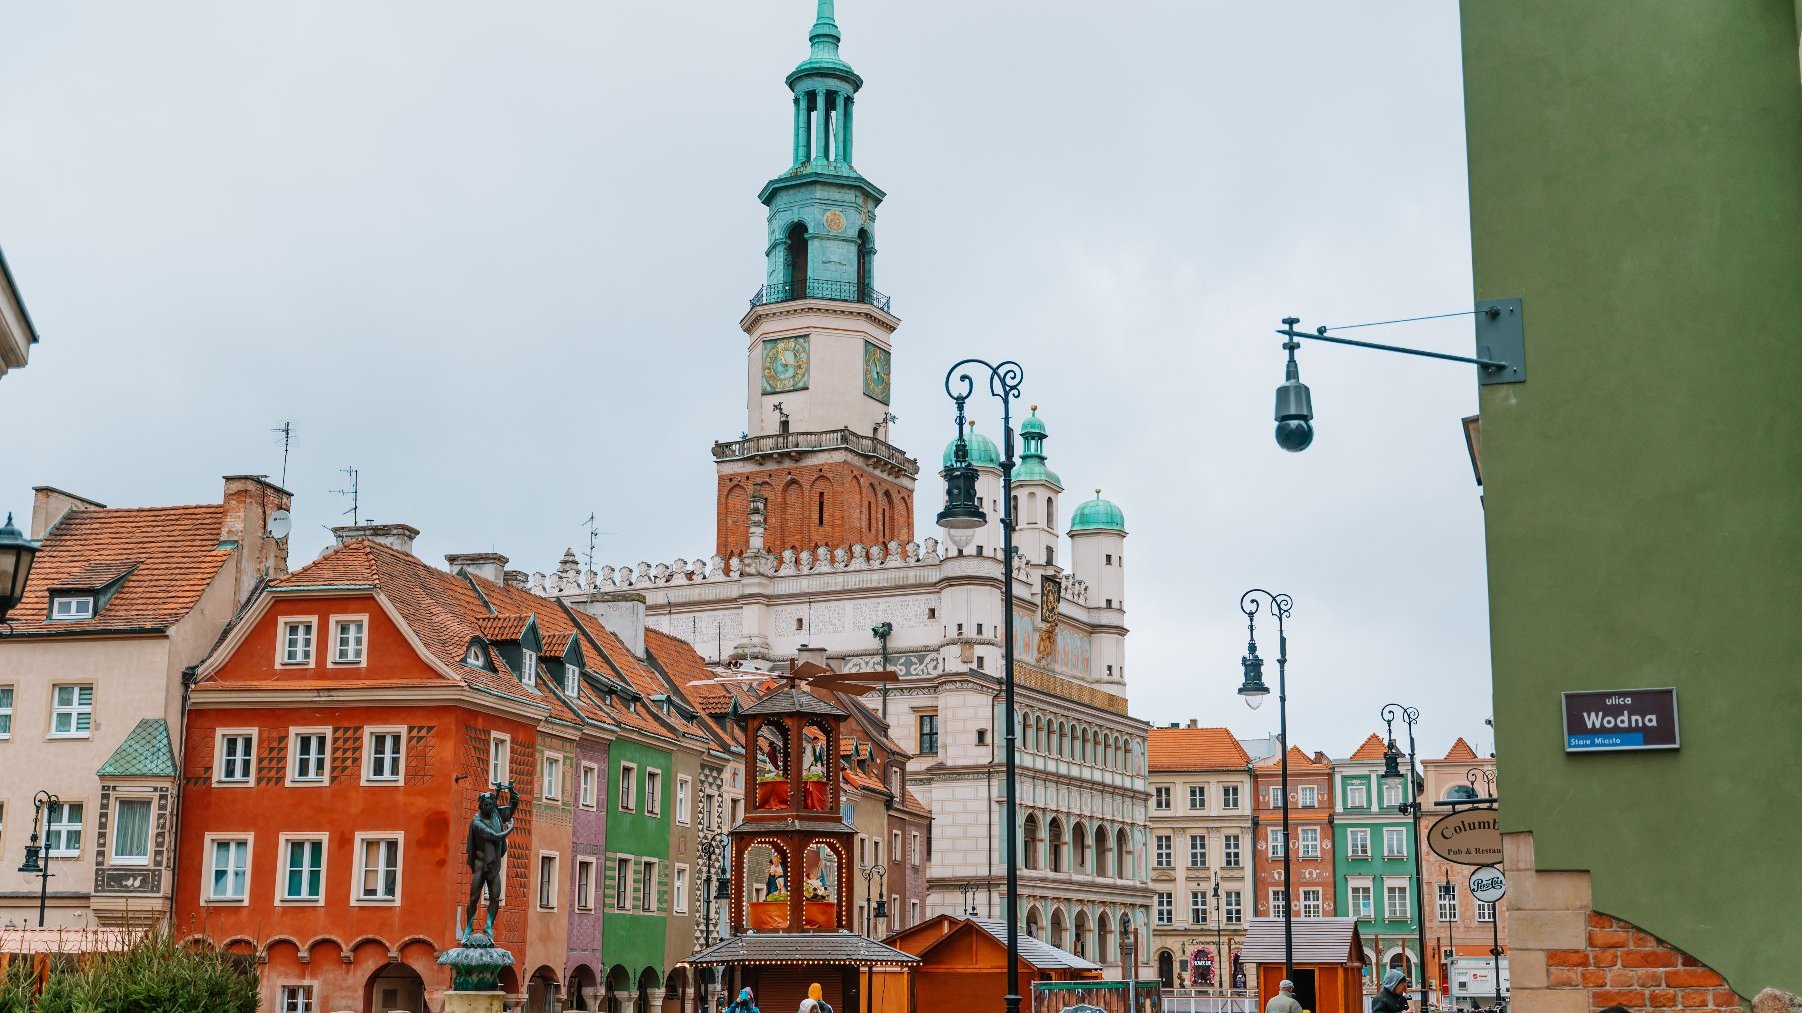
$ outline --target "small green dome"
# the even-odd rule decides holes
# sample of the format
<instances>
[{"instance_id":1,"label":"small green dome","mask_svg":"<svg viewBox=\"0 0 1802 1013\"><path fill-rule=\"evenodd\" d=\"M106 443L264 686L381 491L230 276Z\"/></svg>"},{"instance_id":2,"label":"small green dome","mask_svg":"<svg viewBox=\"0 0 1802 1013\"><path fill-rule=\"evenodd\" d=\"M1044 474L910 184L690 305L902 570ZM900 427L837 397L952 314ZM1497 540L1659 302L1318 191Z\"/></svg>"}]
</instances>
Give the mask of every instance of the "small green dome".
<instances>
[{"instance_id":1,"label":"small green dome","mask_svg":"<svg viewBox=\"0 0 1802 1013\"><path fill-rule=\"evenodd\" d=\"M1073 513L1068 531L1073 534L1080 531L1093 530L1116 530L1124 533L1125 527L1123 512L1116 504L1101 497L1098 487L1095 498L1080 504Z\"/></svg>"},{"instance_id":2,"label":"small green dome","mask_svg":"<svg viewBox=\"0 0 1802 1013\"><path fill-rule=\"evenodd\" d=\"M1020 430L1021 437L1034 436L1042 438L1048 435L1046 428L1036 413L1036 405L1032 405L1030 417L1022 423Z\"/></svg>"},{"instance_id":3,"label":"small green dome","mask_svg":"<svg viewBox=\"0 0 1802 1013\"><path fill-rule=\"evenodd\" d=\"M1048 434L1044 424L1037 415L1037 406L1032 404L1030 417L1022 423L1019 432L1023 449L1013 475L1015 481L1045 481L1061 487L1061 479L1047 466L1044 451L1044 442Z\"/></svg>"},{"instance_id":4,"label":"small green dome","mask_svg":"<svg viewBox=\"0 0 1802 1013\"><path fill-rule=\"evenodd\" d=\"M972 429L965 437L970 463L977 467L999 469L1001 456L995 442ZM942 467L951 467L955 461L956 440L952 440L946 447L942 456Z\"/></svg>"}]
</instances>

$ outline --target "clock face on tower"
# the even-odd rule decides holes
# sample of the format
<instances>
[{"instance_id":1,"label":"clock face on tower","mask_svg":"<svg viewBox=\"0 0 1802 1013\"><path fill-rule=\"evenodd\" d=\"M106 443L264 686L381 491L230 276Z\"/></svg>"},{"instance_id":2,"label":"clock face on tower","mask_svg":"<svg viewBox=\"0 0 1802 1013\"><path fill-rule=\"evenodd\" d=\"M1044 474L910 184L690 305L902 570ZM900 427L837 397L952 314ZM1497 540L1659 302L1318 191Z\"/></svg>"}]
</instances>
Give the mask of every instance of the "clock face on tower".
<instances>
[{"instance_id":1,"label":"clock face on tower","mask_svg":"<svg viewBox=\"0 0 1802 1013\"><path fill-rule=\"evenodd\" d=\"M886 404L890 403L891 387L891 352L872 342L866 340L864 354L864 394Z\"/></svg>"},{"instance_id":2,"label":"clock face on tower","mask_svg":"<svg viewBox=\"0 0 1802 1013\"><path fill-rule=\"evenodd\" d=\"M807 389L810 376L810 354L809 335L804 334L763 340L762 346L762 394L774 394Z\"/></svg>"}]
</instances>

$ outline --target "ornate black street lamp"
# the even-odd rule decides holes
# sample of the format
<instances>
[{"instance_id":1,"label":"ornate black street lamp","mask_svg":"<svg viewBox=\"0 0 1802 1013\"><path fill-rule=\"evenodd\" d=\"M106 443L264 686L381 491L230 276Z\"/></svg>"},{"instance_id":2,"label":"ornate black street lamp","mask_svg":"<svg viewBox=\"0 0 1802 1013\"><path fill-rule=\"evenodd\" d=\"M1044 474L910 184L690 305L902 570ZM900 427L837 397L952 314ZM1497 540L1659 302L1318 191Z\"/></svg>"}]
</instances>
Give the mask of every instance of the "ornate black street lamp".
<instances>
[{"instance_id":1,"label":"ornate black street lamp","mask_svg":"<svg viewBox=\"0 0 1802 1013\"><path fill-rule=\"evenodd\" d=\"M47 882L50 877L47 849L40 843L40 829L45 809L61 805L59 797L46 790L39 790L34 798L34 815L32 832L25 850L25 860L17 871L29 875L38 875L40 879L40 897L38 915L38 927L45 927L47 899Z\"/></svg>"},{"instance_id":2,"label":"ornate black street lamp","mask_svg":"<svg viewBox=\"0 0 1802 1013\"><path fill-rule=\"evenodd\" d=\"M1248 622L1248 652L1242 659L1243 681L1238 691L1250 709L1258 709L1270 691L1262 676L1263 660L1258 654L1255 639L1255 617L1261 607L1260 594L1268 602L1278 625L1278 656L1279 678L1278 693L1283 846L1283 906L1285 957L1284 979L1293 980L1293 949L1290 803L1287 724L1286 719L1286 634L1284 622L1292 613L1292 598L1286 594L1274 594L1264 589L1251 589L1241 596L1240 607Z\"/></svg>"},{"instance_id":3,"label":"ornate black street lamp","mask_svg":"<svg viewBox=\"0 0 1802 1013\"><path fill-rule=\"evenodd\" d=\"M1018 1013L1022 1000L1019 984L1019 946L1017 780L1016 756L1018 725L1015 715L1013 548L1014 523L1011 488L1015 458L1010 403L1020 396L1024 369L1011 359L997 365L973 357L954 364L945 375L945 392L955 401L957 434L953 463L941 471L946 487L946 504L936 520L959 550L968 546L976 530L988 522L976 493L977 471L970 461L965 433L966 403L976 387L970 371L958 371L971 366L977 374L987 369L990 393L1001 401L1003 417L1002 493L1001 497L1004 581L1002 628L1004 632L1003 679L1006 717L1005 768L1007 991L1004 1001L1006 1013ZM953 376L962 381L961 392L953 387Z\"/></svg>"},{"instance_id":4,"label":"ornate black street lamp","mask_svg":"<svg viewBox=\"0 0 1802 1013\"><path fill-rule=\"evenodd\" d=\"M0 624L4 624L6 615L22 600L35 557L41 544L27 539L13 523L12 515L8 513L6 523L0 527Z\"/></svg>"},{"instance_id":5,"label":"ornate black street lamp","mask_svg":"<svg viewBox=\"0 0 1802 1013\"><path fill-rule=\"evenodd\" d=\"M1416 779L1415 726L1421 714L1417 708L1391 703L1382 707L1381 716L1386 726L1386 745L1382 778L1386 783L1405 779L1406 789L1402 802L1395 808L1398 812L1411 817L1413 828L1414 886L1417 908L1417 952L1415 973L1422 1010L1426 1008L1426 984L1421 965L1425 958L1426 942L1420 824L1422 809L1420 799L1422 787ZM1393 736L1393 722L1399 718L1405 722L1408 735L1408 771L1405 775L1398 769L1401 755Z\"/></svg>"},{"instance_id":6,"label":"ornate black street lamp","mask_svg":"<svg viewBox=\"0 0 1802 1013\"><path fill-rule=\"evenodd\" d=\"M703 910L703 950L710 948L714 943L715 921L711 910L713 901L728 902L731 897L725 863L724 838L716 835L703 839L698 849L703 880L701 895ZM709 997L716 971L711 965L700 968L701 1001L700 1009L709 1009Z\"/></svg>"},{"instance_id":7,"label":"ornate black street lamp","mask_svg":"<svg viewBox=\"0 0 1802 1013\"><path fill-rule=\"evenodd\" d=\"M1213 890L1212 890L1217 938L1213 972L1213 985L1217 990L1225 987L1226 961L1223 938L1224 934L1222 902L1222 894L1219 873L1215 872L1213 876Z\"/></svg>"}]
</instances>

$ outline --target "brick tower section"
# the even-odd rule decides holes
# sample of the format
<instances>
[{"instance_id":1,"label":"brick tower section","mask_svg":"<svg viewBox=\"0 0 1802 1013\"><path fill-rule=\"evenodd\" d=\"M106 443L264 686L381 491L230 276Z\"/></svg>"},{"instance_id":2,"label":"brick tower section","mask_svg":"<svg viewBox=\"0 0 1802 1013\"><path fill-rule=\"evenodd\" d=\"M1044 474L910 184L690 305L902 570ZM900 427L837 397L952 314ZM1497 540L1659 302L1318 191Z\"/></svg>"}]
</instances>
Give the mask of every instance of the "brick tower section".
<instances>
[{"instance_id":1,"label":"brick tower section","mask_svg":"<svg viewBox=\"0 0 1802 1013\"><path fill-rule=\"evenodd\" d=\"M764 549L773 555L825 546L835 549L852 545L895 542L905 545L913 540L913 491L911 486L844 459L744 471L722 472L718 476L716 552L723 557L744 553L748 546L748 510L753 487L760 486L767 503Z\"/></svg>"}]
</instances>

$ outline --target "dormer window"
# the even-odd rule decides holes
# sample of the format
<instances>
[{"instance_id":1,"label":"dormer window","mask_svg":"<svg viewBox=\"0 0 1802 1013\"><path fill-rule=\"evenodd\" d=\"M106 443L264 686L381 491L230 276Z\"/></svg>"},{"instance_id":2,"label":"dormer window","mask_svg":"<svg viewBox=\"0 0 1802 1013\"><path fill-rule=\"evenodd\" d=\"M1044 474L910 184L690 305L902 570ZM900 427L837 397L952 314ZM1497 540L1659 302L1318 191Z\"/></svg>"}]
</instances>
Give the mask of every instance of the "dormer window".
<instances>
[{"instance_id":1,"label":"dormer window","mask_svg":"<svg viewBox=\"0 0 1802 1013\"><path fill-rule=\"evenodd\" d=\"M94 597L90 595L63 595L52 598L51 620L56 621L77 621L91 619L94 614Z\"/></svg>"},{"instance_id":2,"label":"dormer window","mask_svg":"<svg viewBox=\"0 0 1802 1013\"><path fill-rule=\"evenodd\" d=\"M468 649L463 659L465 664L472 667L480 668L484 667L484 652L480 644L471 644Z\"/></svg>"},{"instance_id":3,"label":"dormer window","mask_svg":"<svg viewBox=\"0 0 1802 1013\"><path fill-rule=\"evenodd\" d=\"M523 684L529 687L536 687L538 657L536 652L531 650L522 648L522 657L520 677Z\"/></svg>"},{"instance_id":4,"label":"dormer window","mask_svg":"<svg viewBox=\"0 0 1802 1013\"><path fill-rule=\"evenodd\" d=\"M565 679L564 686L565 694L573 698L577 696L582 670L576 664L565 664Z\"/></svg>"}]
</instances>

